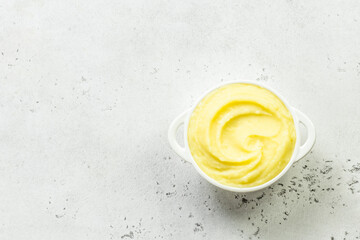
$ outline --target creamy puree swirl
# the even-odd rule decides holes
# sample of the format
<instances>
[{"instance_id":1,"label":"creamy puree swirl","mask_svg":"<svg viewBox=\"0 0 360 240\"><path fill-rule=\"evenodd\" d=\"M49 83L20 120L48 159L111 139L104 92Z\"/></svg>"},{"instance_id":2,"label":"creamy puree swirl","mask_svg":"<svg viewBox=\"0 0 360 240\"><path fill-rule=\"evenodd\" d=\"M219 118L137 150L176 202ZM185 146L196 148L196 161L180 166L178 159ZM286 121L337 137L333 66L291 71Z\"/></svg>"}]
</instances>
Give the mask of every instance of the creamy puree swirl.
<instances>
[{"instance_id":1,"label":"creamy puree swirl","mask_svg":"<svg viewBox=\"0 0 360 240\"><path fill-rule=\"evenodd\" d=\"M279 174L286 166L290 160L295 147L296 133L293 119L291 114L282 101L275 95L267 89L251 84L236 83L223 86L211 92L197 105L190 118L188 130L188 140L191 153L196 163L205 174L222 184L240 188L257 186L267 182Z\"/></svg>"}]
</instances>

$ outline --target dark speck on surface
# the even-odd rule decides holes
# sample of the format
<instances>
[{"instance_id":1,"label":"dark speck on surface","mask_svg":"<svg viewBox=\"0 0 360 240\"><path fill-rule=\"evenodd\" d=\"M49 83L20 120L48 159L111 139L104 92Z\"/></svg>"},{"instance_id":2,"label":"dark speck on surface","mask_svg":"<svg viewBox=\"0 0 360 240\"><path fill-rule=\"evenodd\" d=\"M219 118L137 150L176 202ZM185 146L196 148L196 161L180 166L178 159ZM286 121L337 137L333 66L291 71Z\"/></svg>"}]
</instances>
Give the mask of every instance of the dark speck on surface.
<instances>
[{"instance_id":1,"label":"dark speck on surface","mask_svg":"<svg viewBox=\"0 0 360 240\"><path fill-rule=\"evenodd\" d=\"M360 182L356 180L352 180L352 182L347 185L351 186Z\"/></svg>"},{"instance_id":2,"label":"dark speck on surface","mask_svg":"<svg viewBox=\"0 0 360 240\"><path fill-rule=\"evenodd\" d=\"M265 195L264 191L261 196L260 194L259 198L258 196L257 199L260 200L265 196Z\"/></svg>"},{"instance_id":3,"label":"dark speck on surface","mask_svg":"<svg viewBox=\"0 0 360 240\"><path fill-rule=\"evenodd\" d=\"M121 239L128 238L133 239L134 238L134 234L131 230L129 233L130 234L125 234L121 236Z\"/></svg>"},{"instance_id":4,"label":"dark speck on surface","mask_svg":"<svg viewBox=\"0 0 360 240\"><path fill-rule=\"evenodd\" d=\"M260 228L258 226L257 229L255 233L252 235L257 236L259 234Z\"/></svg>"},{"instance_id":5,"label":"dark speck on surface","mask_svg":"<svg viewBox=\"0 0 360 240\"><path fill-rule=\"evenodd\" d=\"M325 168L321 170L320 169L320 173L324 174L328 174L333 168L329 166L325 166Z\"/></svg>"},{"instance_id":6,"label":"dark speck on surface","mask_svg":"<svg viewBox=\"0 0 360 240\"><path fill-rule=\"evenodd\" d=\"M169 197L176 195L176 191L172 192L168 192L167 191L166 196Z\"/></svg>"},{"instance_id":7,"label":"dark speck on surface","mask_svg":"<svg viewBox=\"0 0 360 240\"><path fill-rule=\"evenodd\" d=\"M278 196L284 196L285 192L286 194L286 189L281 189L281 190L278 194Z\"/></svg>"},{"instance_id":8,"label":"dark speck on surface","mask_svg":"<svg viewBox=\"0 0 360 240\"><path fill-rule=\"evenodd\" d=\"M195 231L195 233L198 232L205 230L204 229L201 223L195 223L194 233Z\"/></svg>"},{"instance_id":9,"label":"dark speck on surface","mask_svg":"<svg viewBox=\"0 0 360 240\"><path fill-rule=\"evenodd\" d=\"M352 166L352 167L349 171L353 173L353 172L357 172L360 171L360 163L356 163L358 164Z\"/></svg>"}]
</instances>

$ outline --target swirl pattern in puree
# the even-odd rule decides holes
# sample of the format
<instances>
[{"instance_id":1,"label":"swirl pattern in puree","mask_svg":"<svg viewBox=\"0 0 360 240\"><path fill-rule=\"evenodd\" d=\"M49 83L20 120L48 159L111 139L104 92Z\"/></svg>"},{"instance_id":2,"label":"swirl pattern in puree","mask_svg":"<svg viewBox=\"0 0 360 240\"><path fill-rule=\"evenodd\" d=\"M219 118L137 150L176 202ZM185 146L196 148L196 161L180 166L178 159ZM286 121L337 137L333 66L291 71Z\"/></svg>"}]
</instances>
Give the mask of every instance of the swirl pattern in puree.
<instances>
[{"instance_id":1,"label":"swirl pattern in puree","mask_svg":"<svg viewBox=\"0 0 360 240\"><path fill-rule=\"evenodd\" d=\"M282 101L270 91L253 84L236 83L226 85L211 92L198 104L191 115L188 130L188 140L191 153L196 163L205 174L222 184L240 188L257 186L267 182L279 174L286 166L290 160L295 147L296 133L293 119L291 114Z\"/></svg>"}]
</instances>

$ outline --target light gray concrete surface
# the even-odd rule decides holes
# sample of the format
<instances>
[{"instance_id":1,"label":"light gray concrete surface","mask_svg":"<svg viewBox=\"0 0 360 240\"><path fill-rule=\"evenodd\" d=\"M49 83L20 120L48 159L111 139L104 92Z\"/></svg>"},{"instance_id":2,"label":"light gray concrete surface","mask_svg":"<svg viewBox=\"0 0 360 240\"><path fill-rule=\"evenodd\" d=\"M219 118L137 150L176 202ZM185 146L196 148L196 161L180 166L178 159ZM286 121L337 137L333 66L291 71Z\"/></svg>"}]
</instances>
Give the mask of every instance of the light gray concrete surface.
<instances>
[{"instance_id":1,"label":"light gray concrete surface","mask_svg":"<svg viewBox=\"0 0 360 240\"><path fill-rule=\"evenodd\" d=\"M169 1L65 0L59 1L31 0L13 1L0 1L0 240L27 239L242 239L360 239L360 2L356 0L342 1ZM199 95L216 83L245 79L263 82L281 92L291 104L305 112L313 121L317 130L317 141L312 152L294 166L279 182L263 191L247 194L236 194L218 189L201 178L191 165L180 159L170 148L167 141L167 129L173 118L193 104Z\"/></svg>"}]
</instances>

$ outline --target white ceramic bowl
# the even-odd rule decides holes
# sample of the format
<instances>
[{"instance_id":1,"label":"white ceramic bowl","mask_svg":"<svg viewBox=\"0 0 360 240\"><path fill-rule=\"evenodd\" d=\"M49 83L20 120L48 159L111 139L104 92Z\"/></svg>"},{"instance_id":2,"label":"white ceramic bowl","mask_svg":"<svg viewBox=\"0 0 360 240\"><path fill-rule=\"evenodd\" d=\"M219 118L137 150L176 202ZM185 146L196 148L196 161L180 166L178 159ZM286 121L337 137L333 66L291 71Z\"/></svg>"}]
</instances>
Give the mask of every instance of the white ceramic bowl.
<instances>
[{"instance_id":1,"label":"white ceramic bowl","mask_svg":"<svg viewBox=\"0 0 360 240\"><path fill-rule=\"evenodd\" d=\"M306 155L311 149L315 142L315 129L313 124L309 118L305 114L288 104L288 103L279 93L272 89L259 83L250 81L237 81L233 82L227 82L210 89L201 96L193 107L187 110L174 119L169 128L168 135L169 142L174 151L181 157L192 164L201 176L214 185L226 190L236 192L250 192L259 190L268 187L279 179L288 171L292 164ZM247 188L239 188L225 185L218 182L207 175L202 171L194 160L189 149L187 133L190 117L195 108L206 95L218 88L232 83L244 83L256 85L267 89L276 95L285 105L292 115L296 131L296 142L292 157L286 167L275 177L269 181L261 185ZM180 146L176 139L176 135L178 130L181 125L184 125L184 147ZM301 134L299 128L300 121L307 129L307 138L302 146L301 144Z\"/></svg>"}]
</instances>

